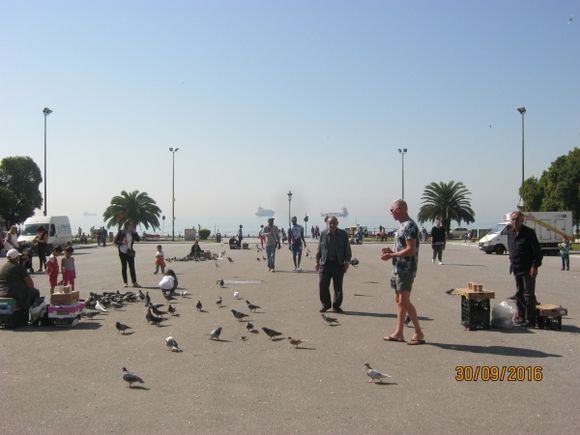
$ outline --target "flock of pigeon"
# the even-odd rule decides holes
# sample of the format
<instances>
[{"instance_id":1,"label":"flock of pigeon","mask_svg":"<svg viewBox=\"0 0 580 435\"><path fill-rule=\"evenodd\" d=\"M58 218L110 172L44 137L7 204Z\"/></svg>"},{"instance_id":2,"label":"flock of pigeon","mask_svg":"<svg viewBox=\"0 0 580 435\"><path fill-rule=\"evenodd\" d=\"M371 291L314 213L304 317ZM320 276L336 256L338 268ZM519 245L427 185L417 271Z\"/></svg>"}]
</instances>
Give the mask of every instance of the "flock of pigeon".
<instances>
[{"instance_id":1,"label":"flock of pigeon","mask_svg":"<svg viewBox=\"0 0 580 435\"><path fill-rule=\"evenodd\" d=\"M90 293L90 297L87 301L83 316L92 319L101 312L105 312L111 309L119 309L130 303L143 303L146 309L145 314L145 319L149 325L159 326L171 317L181 317L172 303L177 300L176 296L187 297L188 291L162 291L162 295L168 304L167 310L164 310L165 304L153 303L148 291L144 293L140 288L137 293L129 291L123 293L117 292ZM261 334L253 323L249 320L250 314L232 308L230 311L234 319L239 322L244 322L248 334L238 337L243 341L247 341L250 334ZM390 376L371 368L369 364L365 363L366 372L370 382L381 382ZM122 372L122 378L131 388L134 383L145 383L142 378L123 367ZM272 341L284 340L284 334L273 328L262 326L261 330ZM165 346L169 351L178 353L183 351L174 337L168 336L165 340ZM208 333L209 339L219 341L224 328L222 325L218 325ZM301 345L311 340L287 336L288 343L296 349L300 349ZM321 318L326 325L333 327L341 325L338 319L322 313ZM132 327L116 320L115 327L118 332L125 336ZM245 298L247 309L251 314L261 311L262 307ZM222 296L218 296L215 302L217 309L224 308ZM199 312L205 312L202 301L198 300L194 308ZM243 299L238 291L233 291L233 298L238 301ZM213 258L216 262L224 258L226 252L223 252ZM219 279L216 283L220 288L224 288L224 279ZM230 257L226 257L232 264L234 260Z\"/></svg>"}]
</instances>

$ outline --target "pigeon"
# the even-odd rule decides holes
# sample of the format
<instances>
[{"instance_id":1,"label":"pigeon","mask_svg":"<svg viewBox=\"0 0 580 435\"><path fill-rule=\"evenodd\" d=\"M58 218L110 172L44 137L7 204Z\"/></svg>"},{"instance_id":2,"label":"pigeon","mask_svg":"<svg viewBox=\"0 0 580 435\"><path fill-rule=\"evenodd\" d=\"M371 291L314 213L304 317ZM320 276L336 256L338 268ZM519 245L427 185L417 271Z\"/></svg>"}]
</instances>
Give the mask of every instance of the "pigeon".
<instances>
[{"instance_id":1,"label":"pigeon","mask_svg":"<svg viewBox=\"0 0 580 435\"><path fill-rule=\"evenodd\" d=\"M122 369L123 372L122 379L129 384L129 387L132 388L132 384L136 382L139 383L144 383L143 379L133 373L128 371L124 366Z\"/></svg>"},{"instance_id":2,"label":"pigeon","mask_svg":"<svg viewBox=\"0 0 580 435\"><path fill-rule=\"evenodd\" d=\"M118 321L117 321L115 325L116 329L119 331L124 335L126 330L131 329L131 327L127 325L123 324Z\"/></svg>"},{"instance_id":3,"label":"pigeon","mask_svg":"<svg viewBox=\"0 0 580 435\"><path fill-rule=\"evenodd\" d=\"M173 337L170 336L165 339L166 348L167 347L169 351L176 352L182 352L182 351L179 347L178 343L176 341Z\"/></svg>"},{"instance_id":4,"label":"pigeon","mask_svg":"<svg viewBox=\"0 0 580 435\"><path fill-rule=\"evenodd\" d=\"M216 301L216 305L221 308L223 301L222 297L220 295Z\"/></svg>"},{"instance_id":5,"label":"pigeon","mask_svg":"<svg viewBox=\"0 0 580 435\"><path fill-rule=\"evenodd\" d=\"M282 334L282 333L266 327L262 327L262 330L269 336L272 341L274 337L281 336Z\"/></svg>"},{"instance_id":6,"label":"pigeon","mask_svg":"<svg viewBox=\"0 0 580 435\"><path fill-rule=\"evenodd\" d=\"M172 296L170 292L163 292L163 294L164 298L168 301L177 300L174 296Z\"/></svg>"},{"instance_id":7,"label":"pigeon","mask_svg":"<svg viewBox=\"0 0 580 435\"><path fill-rule=\"evenodd\" d=\"M81 313L82 317L86 317L92 320L98 313L99 315L99 311L95 310L86 310Z\"/></svg>"},{"instance_id":8,"label":"pigeon","mask_svg":"<svg viewBox=\"0 0 580 435\"><path fill-rule=\"evenodd\" d=\"M247 336L243 335L241 335L240 338L242 341L247 341Z\"/></svg>"},{"instance_id":9,"label":"pigeon","mask_svg":"<svg viewBox=\"0 0 580 435\"><path fill-rule=\"evenodd\" d=\"M176 311L176 310L170 303L168 307L168 312L173 315L175 315Z\"/></svg>"},{"instance_id":10,"label":"pigeon","mask_svg":"<svg viewBox=\"0 0 580 435\"><path fill-rule=\"evenodd\" d=\"M257 305L251 303L247 300L246 299L246 303L250 311L254 312L258 309L261 309L261 307Z\"/></svg>"},{"instance_id":11,"label":"pigeon","mask_svg":"<svg viewBox=\"0 0 580 435\"><path fill-rule=\"evenodd\" d=\"M222 327L220 326L211 331L210 334L210 339L214 340L218 340L220 336L222 329Z\"/></svg>"},{"instance_id":12,"label":"pigeon","mask_svg":"<svg viewBox=\"0 0 580 435\"><path fill-rule=\"evenodd\" d=\"M95 307L97 309L103 312L107 312L108 310L102 305L101 301L97 301Z\"/></svg>"},{"instance_id":13,"label":"pigeon","mask_svg":"<svg viewBox=\"0 0 580 435\"><path fill-rule=\"evenodd\" d=\"M249 315L242 312L232 309L231 310L231 311L235 318L240 321L246 317Z\"/></svg>"},{"instance_id":14,"label":"pigeon","mask_svg":"<svg viewBox=\"0 0 580 435\"><path fill-rule=\"evenodd\" d=\"M146 300L145 299L145 295L139 288L139 299L142 301Z\"/></svg>"},{"instance_id":15,"label":"pigeon","mask_svg":"<svg viewBox=\"0 0 580 435\"><path fill-rule=\"evenodd\" d=\"M161 322L162 322L168 319L163 317L158 317L152 314L150 310L148 310L146 316L146 318L148 322L156 325L159 326Z\"/></svg>"},{"instance_id":16,"label":"pigeon","mask_svg":"<svg viewBox=\"0 0 580 435\"><path fill-rule=\"evenodd\" d=\"M359 265L359 260L357 258L353 258L350 262L351 265L355 267Z\"/></svg>"},{"instance_id":17,"label":"pigeon","mask_svg":"<svg viewBox=\"0 0 580 435\"><path fill-rule=\"evenodd\" d=\"M155 315L160 316L167 314L167 312L165 311L159 310L157 306L150 305L151 310ZM163 305L162 303L161 306Z\"/></svg>"},{"instance_id":18,"label":"pigeon","mask_svg":"<svg viewBox=\"0 0 580 435\"><path fill-rule=\"evenodd\" d=\"M235 291L233 294L234 299L239 300L241 299L240 295L238 291Z\"/></svg>"},{"instance_id":19,"label":"pigeon","mask_svg":"<svg viewBox=\"0 0 580 435\"><path fill-rule=\"evenodd\" d=\"M254 329L254 324L250 322L249 321L246 325L246 329L249 331L255 330Z\"/></svg>"},{"instance_id":20,"label":"pigeon","mask_svg":"<svg viewBox=\"0 0 580 435\"><path fill-rule=\"evenodd\" d=\"M190 294L189 293L188 291L180 291L179 294L182 297L184 297Z\"/></svg>"},{"instance_id":21,"label":"pigeon","mask_svg":"<svg viewBox=\"0 0 580 435\"><path fill-rule=\"evenodd\" d=\"M258 257L256 257L256 259L258 262L262 260Z\"/></svg>"},{"instance_id":22,"label":"pigeon","mask_svg":"<svg viewBox=\"0 0 580 435\"><path fill-rule=\"evenodd\" d=\"M111 300L111 304L114 308L119 309L123 307L123 304L114 300Z\"/></svg>"},{"instance_id":23,"label":"pigeon","mask_svg":"<svg viewBox=\"0 0 580 435\"><path fill-rule=\"evenodd\" d=\"M288 339L291 345L293 345L296 350L303 342L307 342L311 340L296 339L291 337L288 337Z\"/></svg>"},{"instance_id":24,"label":"pigeon","mask_svg":"<svg viewBox=\"0 0 580 435\"><path fill-rule=\"evenodd\" d=\"M456 289L452 288L447 290L444 292L448 295L452 295L456 294L455 290Z\"/></svg>"},{"instance_id":25,"label":"pigeon","mask_svg":"<svg viewBox=\"0 0 580 435\"><path fill-rule=\"evenodd\" d=\"M144 303L145 303L145 306L149 306L151 302L151 299L148 292L146 292Z\"/></svg>"},{"instance_id":26,"label":"pigeon","mask_svg":"<svg viewBox=\"0 0 580 435\"><path fill-rule=\"evenodd\" d=\"M378 383L383 383L382 380L387 378L391 378L391 376L385 373L382 373L372 368L368 362L364 363L365 368L366 367L367 371L367 375L370 379L369 378L369 383L373 382L377 380L380 382Z\"/></svg>"},{"instance_id":27,"label":"pigeon","mask_svg":"<svg viewBox=\"0 0 580 435\"><path fill-rule=\"evenodd\" d=\"M202 306L203 308L201 301L197 300L199 301L197 302L196 307L197 311L202 312Z\"/></svg>"},{"instance_id":28,"label":"pigeon","mask_svg":"<svg viewBox=\"0 0 580 435\"><path fill-rule=\"evenodd\" d=\"M322 317L326 324L331 326L335 326L339 324L339 322L337 318L327 316L324 314L322 314Z\"/></svg>"},{"instance_id":29,"label":"pigeon","mask_svg":"<svg viewBox=\"0 0 580 435\"><path fill-rule=\"evenodd\" d=\"M222 279L220 279L216 281L216 285L221 286L219 287L224 287L224 280Z\"/></svg>"},{"instance_id":30,"label":"pigeon","mask_svg":"<svg viewBox=\"0 0 580 435\"><path fill-rule=\"evenodd\" d=\"M262 258L265 262L267 260L265 256L262 256Z\"/></svg>"},{"instance_id":31,"label":"pigeon","mask_svg":"<svg viewBox=\"0 0 580 435\"><path fill-rule=\"evenodd\" d=\"M230 257L228 256L227 258L230 263L234 263L234 260Z\"/></svg>"}]
</instances>

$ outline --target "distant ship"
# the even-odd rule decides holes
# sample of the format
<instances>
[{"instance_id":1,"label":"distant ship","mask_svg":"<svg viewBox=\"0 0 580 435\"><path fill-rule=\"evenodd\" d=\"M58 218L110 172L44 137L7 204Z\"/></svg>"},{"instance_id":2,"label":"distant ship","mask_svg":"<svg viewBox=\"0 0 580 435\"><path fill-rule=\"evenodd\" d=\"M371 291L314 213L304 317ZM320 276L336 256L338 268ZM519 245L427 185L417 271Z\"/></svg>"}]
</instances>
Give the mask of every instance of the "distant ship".
<instances>
[{"instance_id":1,"label":"distant ship","mask_svg":"<svg viewBox=\"0 0 580 435\"><path fill-rule=\"evenodd\" d=\"M275 210L265 209L260 206L257 210L255 214L256 216L261 217L273 217L275 213Z\"/></svg>"},{"instance_id":2,"label":"distant ship","mask_svg":"<svg viewBox=\"0 0 580 435\"><path fill-rule=\"evenodd\" d=\"M321 216L324 217L328 216L343 217L347 217L348 215L348 211L346 207L344 207L343 206L342 211L337 211L321 212Z\"/></svg>"}]
</instances>

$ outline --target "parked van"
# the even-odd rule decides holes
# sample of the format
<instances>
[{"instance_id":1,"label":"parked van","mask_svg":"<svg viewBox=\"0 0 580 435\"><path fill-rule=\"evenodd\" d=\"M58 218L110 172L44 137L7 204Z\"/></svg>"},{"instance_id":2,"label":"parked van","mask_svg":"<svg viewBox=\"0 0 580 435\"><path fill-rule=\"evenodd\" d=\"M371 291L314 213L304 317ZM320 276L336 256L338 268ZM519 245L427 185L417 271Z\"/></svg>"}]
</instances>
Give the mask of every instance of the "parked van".
<instances>
[{"instance_id":1,"label":"parked van","mask_svg":"<svg viewBox=\"0 0 580 435\"><path fill-rule=\"evenodd\" d=\"M562 211L560 212L524 212L524 224L529 227L535 230L537 236L542 249L545 254L558 254L558 246L564 236L572 237L573 226L572 223L572 212L568 211ZM508 226L510 223L510 212L505 217L504 221L497 224L496 228L479 240L479 249L489 254L493 252L500 255L508 250L507 236Z\"/></svg>"},{"instance_id":2,"label":"parked van","mask_svg":"<svg viewBox=\"0 0 580 435\"><path fill-rule=\"evenodd\" d=\"M62 246L69 242L72 242L72 232L68 216L34 216L28 218L24 223L17 241L21 247L32 246L32 242L36 236L38 228L42 226L48 231L48 248L47 252L51 252L53 246L60 245Z\"/></svg>"}]
</instances>

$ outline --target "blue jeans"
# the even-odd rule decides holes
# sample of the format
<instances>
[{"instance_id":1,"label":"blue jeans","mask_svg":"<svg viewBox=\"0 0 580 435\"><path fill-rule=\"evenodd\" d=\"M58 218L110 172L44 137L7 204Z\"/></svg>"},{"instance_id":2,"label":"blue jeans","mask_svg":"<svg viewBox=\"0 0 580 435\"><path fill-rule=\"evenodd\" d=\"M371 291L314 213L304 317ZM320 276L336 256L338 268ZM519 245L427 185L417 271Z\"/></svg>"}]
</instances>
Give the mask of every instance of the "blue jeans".
<instances>
[{"instance_id":1,"label":"blue jeans","mask_svg":"<svg viewBox=\"0 0 580 435\"><path fill-rule=\"evenodd\" d=\"M266 248L266 253L268 265L269 270L270 269L274 269L275 267L275 260L277 245L267 245Z\"/></svg>"}]
</instances>

